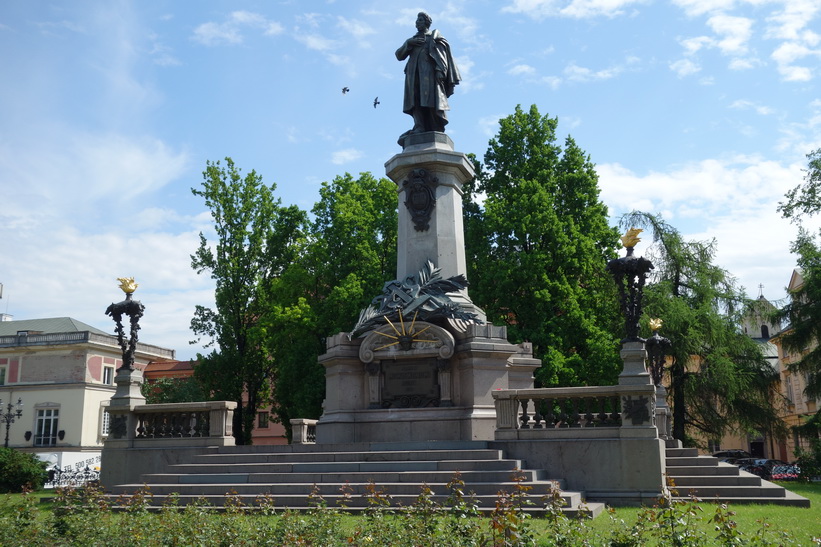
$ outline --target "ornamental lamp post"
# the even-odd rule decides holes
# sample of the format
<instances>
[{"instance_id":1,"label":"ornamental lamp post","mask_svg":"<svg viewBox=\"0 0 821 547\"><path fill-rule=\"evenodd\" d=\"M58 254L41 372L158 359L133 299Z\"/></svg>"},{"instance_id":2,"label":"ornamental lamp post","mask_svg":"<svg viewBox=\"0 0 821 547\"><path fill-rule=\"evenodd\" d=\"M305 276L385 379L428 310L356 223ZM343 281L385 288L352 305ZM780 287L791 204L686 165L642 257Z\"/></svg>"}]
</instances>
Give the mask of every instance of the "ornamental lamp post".
<instances>
[{"instance_id":1,"label":"ornamental lamp post","mask_svg":"<svg viewBox=\"0 0 821 547\"><path fill-rule=\"evenodd\" d=\"M635 245L642 240L636 236L644 230L635 228L631 228L620 238L628 253L624 257L610 260L607 265L607 269L614 277L618 288L621 308L625 318L626 337L621 342L641 342L645 341L639 337L639 321L642 310L643 289L646 281L648 272L653 269L652 262L644 257L637 257L633 255Z\"/></svg>"},{"instance_id":2,"label":"ornamental lamp post","mask_svg":"<svg viewBox=\"0 0 821 547\"><path fill-rule=\"evenodd\" d=\"M656 390L656 423L659 433L659 437L667 442L673 442L672 431L671 411L667 403L667 392L665 387L662 383L666 358L672 345L669 339L658 334L663 322L661 318L654 318L649 321L650 328L653 332L652 336L646 340L645 345L647 351L650 374Z\"/></svg>"},{"instance_id":3,"label":"ornamental lamp post","mask_svg":"<svg viewBox=\"0 0 821 547\"><path fill-rule=\"evenodd\" d=\"M145 308L141 302L131 298L138 286L133 277L130 278L117 278L120 283L120 287L126 295L125 300L115 304L113 302L106 310L106 315L110 315L116 323L116 332L119 345L122 350L123 362L121 367L116 371L134 371L134 356L138 340L139 321L143 314ZM130 337L126 342L122 318L123 314L128 316L130 325Z\"/></svg>"},{"instance_id":4,"label":"ornamental lamp post","mask_svg":"<svg viewBox=\"0 0 821 547\"><path fill-rule=\"evenodd\" d=\"M648 355L650 373L653 380L654 385L661 386L666 362L666 357L672 345L671 341L667 338L659 335L658 332L662 326L663 322L661 318L655 318L649 320L649 325L654 334L646 340L645 345Z\"/></svg>"},{"instance_id":5,"label":"ornamental lamp post","mask_svg":"<svg viewBox=\"0 0 821 547\"><path fill-rule=\"evenodd\" d=\"M7 403L5 412L0 413L0 417L5 421L6 427L4 448L8 448L9 444L9 433L10 425L15 422L15 418L20 418L22 415L22 401L20 397L15 405L10 402ZM0 410L2 407L2 399L0 399ZM16 410L13 409L16 405Z\"/></svg>"},{"instance_id":6,"label":"ornamental lamp post","mask_svg":"<svg viewBox=\"0 0 821 547\"><path fill-rule=\"evenodd\" d=\"M143 315L145 308L141 302L133 299L133 294L138 286L132 277L117 278L126 297L123 301L111 304L106 310L105 314L112 317L116 325L115 331L119 345L122 351L122 364L117 370L115 381L117 387L115 393L112 397L110 407L112 433L125 424L121 421L126 417L113 411L117 408L127 408L136 404L144 404L145 399L140 390L143 380L142 372L134 366L138 339L139 321ZM123 322L123 316L127 316L129 320L129 335L127 338Z\"/></svg>"},{"instance_id":7,"label":"ornamental lamp post","mask_svg":"<svg viewBox=\"0 0 821 547\"><path fill-rule=\"evenodd\" d=\"M634 247L640 240L637 236L643 230L631 227L621 239L627 251L626 256L610 260L607 264L607 269L613 276L618 288L620 306L625 319L626 336L622 341L621 355L623 363L623 369L619 377L619 385L651 385L651 379L646 367L647 353L644 344L645 340L639 336L639 321L642 311L643 289L649 272L653 267L651 261L643 257L634 256Z\"/></svg>"}]
</instances>

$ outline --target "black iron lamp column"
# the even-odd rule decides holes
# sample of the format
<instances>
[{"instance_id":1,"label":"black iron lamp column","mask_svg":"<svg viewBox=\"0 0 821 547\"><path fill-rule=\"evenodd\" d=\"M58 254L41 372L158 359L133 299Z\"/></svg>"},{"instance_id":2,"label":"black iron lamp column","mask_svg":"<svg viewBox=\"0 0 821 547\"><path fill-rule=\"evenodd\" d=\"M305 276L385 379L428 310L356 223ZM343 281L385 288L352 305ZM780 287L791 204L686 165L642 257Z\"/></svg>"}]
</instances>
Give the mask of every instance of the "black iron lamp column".
<instances>
[{"instance_id":1,"label":"black iron lamp column","mask_svg":"<svg viewBox=\"0 0 821 547\"><path fill-rule=\"evenodd\" d=\"M123 364L117 371L125 370L130 371L134 370L134 356L138 340L139 321L143 314L145 308L140 301L131 299L138 285L133 278L117 278L120 282L120 288L126 293L126 299L116 304L112 303L106 310L106 315L110 315L116 323L116 332L119 344L122 350ZM126 342L122 318L123 314L128 316L130 324L129 338Z\"/></svg>"},{"instance_id":2,"label":"black iron lamp column","mask_svg":"<svg viewBox=\"0 0 821 547\"><path fill-rule=\"evenodd\" d=\"M654 385L661 386L666 362L666 357L672 345L668 338L660 336L658 332L663 323L661 319L656 318L649 321L649 325L654 334L646 340L645 346L648 353L648 357L650 372Z\"/></svg>"},{"instance_id":3,"label":"black iron lamp column","mask_svg":"<svg viewBox=\"0 0 821 547\"><path fill-rule=\"evenodd\" d=\"M5 440L4 447L8 448L9 444L9 433L10 425L14 423L16 418L20 418L22 415L22 401L20 397L15 405L11 402L7 403L5 411L0 414L6 425ZM0 398L0 408L2 408L2 401Z\"/></svg>"},{"instance_id":4,"label":"black iron lamp column","mask_svg":"<svg viewBox=\"0 0 821 547\"><path fill-rule=\"evenodd\" d=\"M641 240L636 236L644 230L632 228L620 239L628 252L625 257L610 260L607 265L607 269L613 275L618 287L621 308L625 318L626 338L621 342L641 342L645 341L639 337L639 321L642 310L642 304L643 290L649 271L653 269L652 262L644 257L638 257L633 255L635 245Z\"/></svg>"},{"instance_id":5,"label":"black iron lamp column","mask_svg":"<svg viewBox=\"0 0 821 547\"><path fill-rule=\"evenodd\" d=\"M645 345L648 356L649 372L656 391L656 423L660 438L666 441L673 441L672 432L671 413L667 401L667 392L665 387L662 383L667 356L672 346L671 342L668 338L660 336L658 332L662 326L663 322L659 317L649 320L649 325L654 334L646 340Z\"/></svg>"}]
</instances>

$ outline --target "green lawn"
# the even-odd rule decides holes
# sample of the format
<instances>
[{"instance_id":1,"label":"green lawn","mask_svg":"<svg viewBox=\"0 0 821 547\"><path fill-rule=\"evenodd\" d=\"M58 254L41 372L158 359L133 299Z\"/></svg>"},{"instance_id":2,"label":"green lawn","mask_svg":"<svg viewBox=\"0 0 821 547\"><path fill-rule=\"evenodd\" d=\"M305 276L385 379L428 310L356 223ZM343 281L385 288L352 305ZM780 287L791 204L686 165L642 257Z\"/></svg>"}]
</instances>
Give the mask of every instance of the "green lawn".
<instances>
[{"instance_id":1,"label":"green lawn","mask_svg":"<svg viewBox=\"0 0 821 547\"><path fill-rule=\"evenodd\" d=\"M791 534L797 542L795 545L814 545L812 537L821 538L821 483L776 482L789 490L810 500L811 508L802 508L773 505L764 505L748 504L731 506L726 509L736 514L728 517L735 522L744 539L748 539L761 531L766 523L770 535L782 530ZM708 521L716 514L717 505L709 500L701 500L698 504L698 518L692 519L698 529L713 540L717 535L716 524ZM627 525L635 524L642 509L635 508L619 508L614 510L614 518L623 520ZM610 530L614 528L612 519L605 515L591 522L590 527L602 537L606 537Z\"/></svg>"},{"instance_id":2,"label":"green lawn","mask_svg":"<svg viewBox=\"0 0 821 547\"><path fill-rule=\"evenodd\" d=\"M433 545L437 546L490 545L664 545L821 545L821 523L821 483L780 483L785 487L811 500L811 509L766 505L740 505L726 508L704 500L679 503L667 508L618 508L593 520L569 520L554 512L539 518L523 518L513 507L525 498L514 495L500 500L501 510L488 517L475 517L468 503L454 502L451 507L437 508L422 496L412 511L398 511L384 507L377 499L365 515L351 516L319 509L306 513L247 511L227 497L227 512L215 512L203 506L167 507L158 512L146 512L145 498L133 496L130 508L122 512L111 511L99 491L90 491L83 497L76 492L58 502L40 503L40 497L54 497L55 492L48 491L27 495L0 495L0 545L34 547L41 545L369 545Z\"/></svg>"}]
</instances>

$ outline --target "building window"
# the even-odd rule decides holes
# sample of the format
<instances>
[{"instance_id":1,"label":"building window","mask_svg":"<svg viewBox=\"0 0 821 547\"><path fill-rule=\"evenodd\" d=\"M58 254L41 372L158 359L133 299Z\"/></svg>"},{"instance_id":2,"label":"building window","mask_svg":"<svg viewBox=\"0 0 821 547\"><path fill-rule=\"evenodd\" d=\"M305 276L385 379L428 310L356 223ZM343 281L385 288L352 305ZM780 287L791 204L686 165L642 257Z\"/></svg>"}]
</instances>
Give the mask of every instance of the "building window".
<instances>
[{"instance_id":1,"label":"building window","mask_svg":"<svg viewBox=\"0 0 821 547\"><path fill-rule=\"evenodd\" d=\"M258 412L258 428L262 429L269 427L269 412Z\"/></svg>"},{"instance_id":2,"label":"building window","mask_svg":"<svg viewBox=\"0 0 821 547\"><path fill-rule=\"evenodd\" d=\"M769 330L767 325L762 325L761 328L761 337L767 339L769 339Z\"/></svg>"},{"instance_id":3,"label":"building window","mask_svg":"<svg viewBox=\"0 0 821 547\"><path fill-rule=\"evenodd\" d=\"M787 375L785 379L786 393L787 400L789 404L794 404L794 395L793 390L792 379L791 375Z\"/></svg>"},{"instance_id":4,"label":"building window","mask_svg":"<svg viewBox=\"0 0 821 547\"><path fill-rule=\"evenodd\" d=\"M57 441L59 409L55 408L49 408L45 409L38 409L34 445L37 446L55 446Z\"/></svg>"},{"instance_id":5,"label":"building window","mask_svg":"<svg viewBox=\"0 0 821 547\"><path fill-rule=\"evenodd\" d=\"M4 366L0 366L0 385L4 385L6 384L6 380L7 368Z\"/></svg>"},{"instance_id":6,"label":"building window","mask_svg":"<svg viewBox=\"0 0 821 547\"><path fill-rule=\"evenodd\" d=\"M105 366L103 369L103 383L107 385L113 385L114 381L113 382L114 376L114 367Z\"/></svg>"}]
</instances>

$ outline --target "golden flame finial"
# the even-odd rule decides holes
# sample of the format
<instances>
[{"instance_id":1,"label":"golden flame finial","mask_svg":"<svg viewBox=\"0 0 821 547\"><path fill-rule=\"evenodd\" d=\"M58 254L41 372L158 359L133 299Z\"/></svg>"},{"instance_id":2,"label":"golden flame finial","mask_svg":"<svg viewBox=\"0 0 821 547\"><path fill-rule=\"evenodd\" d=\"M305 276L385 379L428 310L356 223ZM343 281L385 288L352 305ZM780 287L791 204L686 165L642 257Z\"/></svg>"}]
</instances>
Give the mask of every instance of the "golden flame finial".
<instances>
[{"instance_id":1,"label":"golden flame finial","mask_svg":"<svg viewBox=\"0 0 821 547\"><path fill-rule=\"evenodd\" d=\"M622 243L625 248L633 248L641 239L636 236L644 230L637 228L630 228L621 239Z\"/></svg>"},{"instance_id":2,"label":"golden flame finial","mask_svg":"<svg viewBox=\"0 0 821 547\"><path fill-rule=\"evenodd\" d=\"M653 318L649 320L649 326L651 330L655 332L661 329L663 322L664 321L660 318Z\"/></svg>"},{"instance_id":3,"label":"golden flame finial","mask_svg":"<svg viewBox=\"0 0 821 547\"><path fill-rule=\"evenodd\" d=\"M127 294L131 294L135 292L138 286L133 277L121 277L116 279L121 282L119 286L123 292Z\"/></svg>"}]
</instances>

